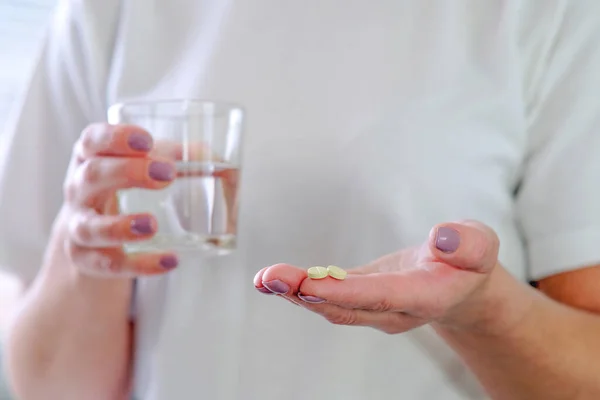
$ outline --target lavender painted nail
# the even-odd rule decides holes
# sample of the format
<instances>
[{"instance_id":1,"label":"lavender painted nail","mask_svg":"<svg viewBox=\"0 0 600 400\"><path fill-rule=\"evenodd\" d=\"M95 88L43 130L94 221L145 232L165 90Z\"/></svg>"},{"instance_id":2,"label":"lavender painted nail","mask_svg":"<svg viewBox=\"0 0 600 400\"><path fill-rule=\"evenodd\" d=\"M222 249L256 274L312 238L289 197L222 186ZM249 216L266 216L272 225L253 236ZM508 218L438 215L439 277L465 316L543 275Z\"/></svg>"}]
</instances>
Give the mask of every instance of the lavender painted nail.
<instances>
[{"instance_id":1,"label":"lavender painted nail","mask_svg":"<svg viewBox=\"0 0 600 400\"><path fill-rule=\"evenodd\" d=\"M308 295L303 295L300 293L297 294L298 298L299 298L305 302L315 304L321 303L325 302L325 299L320 298L320 297Z\"/></svg>"},{"instance_id":2,"label":"lavender painted nail","mask_svg":"<svg viewBox=\"0 0 600 400\"><path fill-rule=\"evenodd\" d=\"M437 232L436 237L435 244L436 248L445 253L451 253L455 252L458 248L460 244L460 237L459 232L454 229L447 227L440 227Z\"/></svg>"},{"instance_id":3,"label":"lavender painted nail","mask_svg":"<svg viewBox=\"0 0 600 400\"><path fill-rule=\"evenodd\" d=\"M131 149L139 151L151 151L153 143L152 142L152 138L146 135L139 133L131 133L128 138L128 143Z\"/></svg>"},{"instance_id":4,"label":"lavender painted nail","mask_svg":"<svg viewBox=\"0 0 600 400\"><path fill-rule=\"evenodd\" d=\"M175 171L172 165L168 163L159 162L155 161L150 164L149 169L149 176L153 179L157 181L169 181L175 178Z\"/></svg>"},{"instance_id":5,"label":"lavender painted nail","mask_svg":"<svg viewBox=\"0 0 600 400\"><path fill-rule=\"evenodd\" d=\"M262 287L258 288L259 287L255 288L261 293L269 295L272 295L276 293L274 293L267 288L266 287Z\"/></svg>"},{"instance_id":6,"label":"lavender painted nail","mask_svg":"<svg viewBox=\"0 0 600 400\"><path fill-rule=\"evenodd\" d=\"M153 233L154 230L152 218L145 216L139 216L131 221L131 232L137 235L147 235Z\"/></svg>"},{"instance_id":7,"label":"lavender painted nail","mask_svg":"<svg viewBox=\"0 0 600 400\"><path fill-rule=\"evenodd\" d=\"M178 258L172 255L167 255L169 256L163 256L160 261L160 265L165 269L171 269L175 268L178 264Z\"/></svg>"},{"instance_id":8,"label":"lavender painted nail","mask_svg":"<svg viewBox=\"0 0 600 400\"><path fill-rule=\"evenodd\" d=\"M286 283L279 280L274 280L267 282L263 282L263 284L267 289L276 294L284 294L288 292L289 292L290 288Z\"/></svg>"}]
</instances>

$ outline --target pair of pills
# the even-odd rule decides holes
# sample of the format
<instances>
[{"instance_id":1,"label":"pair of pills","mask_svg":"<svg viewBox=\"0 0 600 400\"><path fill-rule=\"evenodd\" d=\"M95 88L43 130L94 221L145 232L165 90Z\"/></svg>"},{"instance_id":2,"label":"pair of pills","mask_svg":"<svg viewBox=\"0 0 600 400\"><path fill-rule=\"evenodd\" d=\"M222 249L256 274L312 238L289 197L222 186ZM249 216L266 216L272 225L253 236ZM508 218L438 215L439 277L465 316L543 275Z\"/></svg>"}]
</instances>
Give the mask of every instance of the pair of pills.
<instances>
[{"instance_id":1,"label":"pair of pills","mask_svg":"<svg viewBox=\"0 0 600 400\"><path fill-rule=\"evenodd\" d=\"M328 276L338 280L343 280L347 277L347 272L341 268L331 265L326 268L319 266L312 267L308 269L308 277L312 279L323 279Z\"/></svg>"}]
</instances>

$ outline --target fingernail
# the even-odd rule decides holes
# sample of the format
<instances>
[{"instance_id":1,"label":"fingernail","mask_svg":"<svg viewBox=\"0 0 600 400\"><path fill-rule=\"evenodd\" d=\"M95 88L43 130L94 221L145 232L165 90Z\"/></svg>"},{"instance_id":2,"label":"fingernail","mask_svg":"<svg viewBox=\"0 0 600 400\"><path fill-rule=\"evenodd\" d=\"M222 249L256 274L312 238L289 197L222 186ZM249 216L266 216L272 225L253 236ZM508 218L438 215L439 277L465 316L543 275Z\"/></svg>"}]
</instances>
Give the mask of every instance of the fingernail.
<instances>
[{"instance_id":1,"label":"fingernail","mask_svg":"<svg viewBox=\"0 0 600 400\"><path fill-rule=\"evenodd\" d=\"M172 180L175 176L175 172L173 167L170 163L159 162L155 161L150 164L149 169L149 176L153 179L159 181L168 181Z\"/></svg>"},{"instance_id":2,"label":"fingernail","mask_svg":"<svg viewBox=\"0 0 600 400\"><path fill-rule=\"evenodd\" d=\"M298 298L299 298L305 302L315 304L321 303L325 302L325 299L320 298L320 297L308 295L303 295L300 293L297 294Z\"/></svg>"},{"instance_id":3,"label":"fingernail","mask_svg":"<svg viewBox=\"0 0 600 400\"><path fill-rule=\"evenodd\" d=\"M134 150L141 151L151 151L153 143L152 142L152 138L146 135L139 133L131 133L128 138L128 143L130 147Z\"/></svg>"},{"instance_id":4,"label":"fingernail","mask_svg":"<svg viewBox=\"0 0 600 400\"><path fill-rule=\"evenodd\" d=\"M264 294L273 295L274 293L265 287L256 287L257 291Z\"/></svg>"},{"instance_id":5,"label":"fingernail","mask_svg":"<svg viewBox=\"0 0 600 400\"><path fill-rule=\"evenodd\" d=\"M267 282L263 282L263 286L265 287L272 292L276 294L283 294L287 293L290 289L289 285L286 284L286 283L279 280L274 280Z\"/></svg>"},{"instance_id":6,"label":"fingernail","mask_svg":"<svg viewBox=\"0 0 600 400\"><path fill-rule=\"evenodd\" d=\"M163 256L160 261L161 268L162 267L166 269L170 269L175 268L178 264L178 258L172 255L167 255L169 256Z\"/></svg>"},{"instance_id":7,"label":"fingernail","mask_svg":"<svg viewBox=\"0 0 600 400\"><path fill-rule=\"evenodd\" d=\"M137 235L147 235L153 233L154 230L152 218L145 216L139 216L131 221L131 232Z\"/></svg>"},{"instance_id":8,"label":"fingernail","mask_svg":"<svg viewBox=\"0 0 600 400\"><path fill-rule=\"evenodd\" d=\"M460 244L460 237L459 232L454 229L447 227L440 227L437 231L436 239L435 244L436 248L445 253L451 253L455 252L458 248Z\"/></svg>"}]
</instances>

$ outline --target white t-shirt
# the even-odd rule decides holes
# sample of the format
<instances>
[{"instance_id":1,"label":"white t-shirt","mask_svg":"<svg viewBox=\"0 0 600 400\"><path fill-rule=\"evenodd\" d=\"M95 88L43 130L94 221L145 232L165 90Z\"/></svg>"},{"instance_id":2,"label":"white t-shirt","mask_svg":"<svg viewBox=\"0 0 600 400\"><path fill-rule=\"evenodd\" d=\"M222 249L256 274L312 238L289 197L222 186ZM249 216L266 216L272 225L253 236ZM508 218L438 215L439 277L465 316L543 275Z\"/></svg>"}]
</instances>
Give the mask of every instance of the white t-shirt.
<instances>
[{"instance_id":1,"label":"white t-shirt","mask_svg":"<svg viewBox=\"0 0 600 400\"><path fill-rule=\"evenodd\" d=\"M204 98L241 102L248 111L241 196L239 252L220 259L186 258L177 270L161 278L139 280L134 394L141 400L242 399L339 400L406 399L448 400L485 398L471 374L428 327L392 337L367 328L334 327L316 315L255 291L251 279L258 269L281 261L303 266L330 264L351 267L424 240L433 224L467 218L480 220L495 228L501 239L501 261L518 279L531 279L600 262L600 9L600 1L539 0L467 1L330 0L307 2L285 0L226 1L222 0L72 0L60 4L20 107L6 135L0 177L1 263L30 280L38 269L53 219L61 203L61 185L74 141L88 122L105 120L109 104L129 99Z\"/></svg>"}]
</instances>

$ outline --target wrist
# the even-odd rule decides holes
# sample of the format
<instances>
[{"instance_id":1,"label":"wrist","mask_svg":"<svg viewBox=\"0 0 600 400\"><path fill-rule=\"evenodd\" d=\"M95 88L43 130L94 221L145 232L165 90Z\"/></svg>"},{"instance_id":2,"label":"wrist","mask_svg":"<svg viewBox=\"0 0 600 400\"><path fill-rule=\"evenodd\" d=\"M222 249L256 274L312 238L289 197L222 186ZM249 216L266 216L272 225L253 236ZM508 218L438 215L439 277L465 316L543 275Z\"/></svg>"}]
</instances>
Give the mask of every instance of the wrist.
<instances>
[{"instance_id":1,"label":"wrist","mask_svg":"<svg viewBox=\"0 0 600 400\"><path fill-rule=\"evenodd\" d=\"M455 335L462 335L501 336L517 330L532 314L535 301L540 295L533 288L517 280L504 269L501 265L497 265L482 286L463 304L451 313L449 317L431 324L435 330L443 336L448 334Z\"/></svg>"}]
</instances>

